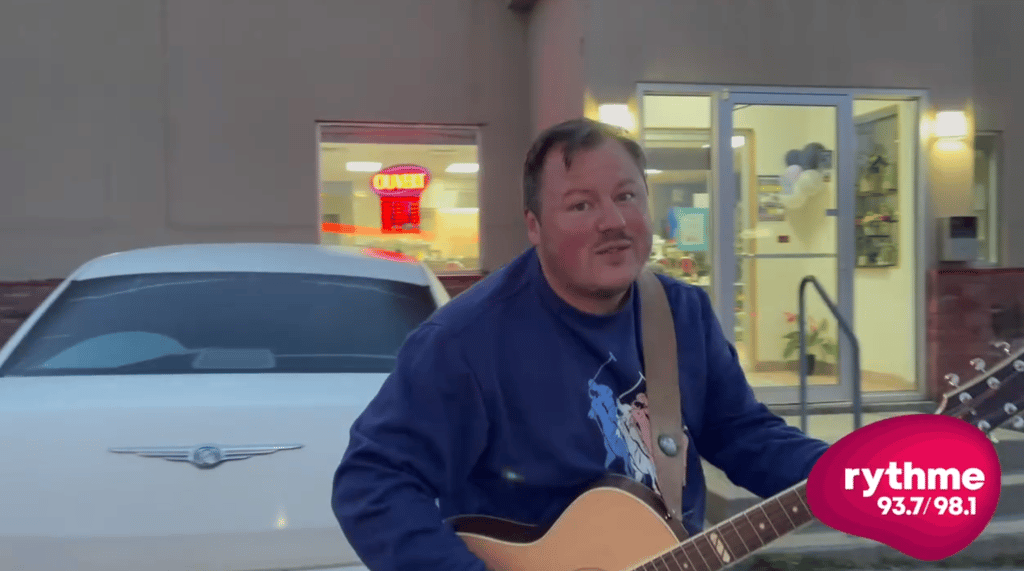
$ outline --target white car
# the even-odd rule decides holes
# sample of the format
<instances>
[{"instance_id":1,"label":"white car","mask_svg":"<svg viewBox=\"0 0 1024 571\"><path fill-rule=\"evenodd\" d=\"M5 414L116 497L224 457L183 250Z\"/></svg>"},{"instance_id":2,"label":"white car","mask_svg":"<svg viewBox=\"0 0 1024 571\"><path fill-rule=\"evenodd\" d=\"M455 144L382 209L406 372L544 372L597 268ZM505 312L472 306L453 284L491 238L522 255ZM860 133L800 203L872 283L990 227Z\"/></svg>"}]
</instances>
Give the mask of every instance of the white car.
<instances>
[{"instance_id":1,"label":"white car","mask_svg":"<svg viewBox=\"0 0 1024 571\"><path fill-rule=\"evenodd\" d=\"M382 385L407 334L449 298L439 280L421 263L382 251L348 251L333 247L296 244L209 244L149 248L100 257L80 267L27 319L0 352L0 569L101 571L365 569L343 536L330 506L333 475L347 446L350 425Z\"/></svg>"}]
</instances>

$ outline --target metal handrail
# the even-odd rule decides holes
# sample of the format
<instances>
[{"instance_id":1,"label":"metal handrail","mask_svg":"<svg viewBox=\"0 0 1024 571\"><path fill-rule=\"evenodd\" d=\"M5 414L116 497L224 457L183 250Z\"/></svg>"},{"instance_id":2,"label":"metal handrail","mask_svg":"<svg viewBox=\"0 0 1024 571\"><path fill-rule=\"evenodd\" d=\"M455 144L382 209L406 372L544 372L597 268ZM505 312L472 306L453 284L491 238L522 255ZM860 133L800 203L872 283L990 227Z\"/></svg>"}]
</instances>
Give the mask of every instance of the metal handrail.
<instances>
[{"instance_id":1,"label":"metal handrail","mask_svg":"<svg viewBox=\"0 0 1024 571\"><path fill-rule=\"evenodd\" d=\"M852 329L841 315L838 309L823 289L821 285L813 275L808 275L802 279L799 289L799 309L800 377L801 430L807 434L807 379L808 375L806 353L805 290L806 285L810 282L814 285L822 299L836 318L840 328L852 342L854 366L853 399L854 429L858 429L862 426L861 413L861 379L859 345L857 338Z\"/></svg>"}]
</instances>

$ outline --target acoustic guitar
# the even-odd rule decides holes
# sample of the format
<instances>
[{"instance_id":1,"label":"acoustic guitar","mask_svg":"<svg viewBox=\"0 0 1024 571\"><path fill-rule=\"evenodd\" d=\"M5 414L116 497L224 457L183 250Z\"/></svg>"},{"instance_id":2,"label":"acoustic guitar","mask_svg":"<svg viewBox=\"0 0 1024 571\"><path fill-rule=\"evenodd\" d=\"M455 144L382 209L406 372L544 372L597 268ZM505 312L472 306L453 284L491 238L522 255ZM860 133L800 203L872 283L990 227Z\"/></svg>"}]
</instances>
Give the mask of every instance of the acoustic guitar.
<instances>
[{"instance_id":1,"label":"acoustic guitar","mask_svg":"<svg viewBox=\"0 0 1024 571\"><path fill-rule=\"evenodd\" d=\"M495 571L713 571L729 567L774 541L815 521L807 505L805 481L742 512L690 538L678 521L668 517L664 504L653 490L625 476L609 475L589 488L572 502L550 526L540 527L484 516L459 516L449 519L457 534L474 554ZM1011 353L1007 344L1003 343L1003 358L988 371L980 358L971 362L980 373L964 384L952 373L945 377L955 388L944 394L936 412L969 421L987 434L996 428L1024 431L1024 349Z\"/></svg>"}]
</instances>

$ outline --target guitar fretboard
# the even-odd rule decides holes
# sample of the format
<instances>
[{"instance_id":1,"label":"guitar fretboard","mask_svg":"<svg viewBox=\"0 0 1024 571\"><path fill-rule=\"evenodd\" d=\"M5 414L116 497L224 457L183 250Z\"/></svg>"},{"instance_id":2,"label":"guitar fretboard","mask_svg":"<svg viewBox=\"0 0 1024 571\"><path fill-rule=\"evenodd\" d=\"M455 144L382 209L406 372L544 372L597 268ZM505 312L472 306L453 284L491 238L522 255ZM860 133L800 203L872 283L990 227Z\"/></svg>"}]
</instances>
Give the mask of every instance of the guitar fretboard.
<instances>
[{"instance_id":1,"label":"guitar fretboard","mask_svg":"<svg viewBox=\"0 0 1024 571\"><path fill-rule=\"evenodd\" d=\"M634 571L714 571L722 569L800 527L815 520L806 501L806 480L796 486L761 503L687 540L668 552L653 559L638 568Z\"/></svg>"}]
</instances>

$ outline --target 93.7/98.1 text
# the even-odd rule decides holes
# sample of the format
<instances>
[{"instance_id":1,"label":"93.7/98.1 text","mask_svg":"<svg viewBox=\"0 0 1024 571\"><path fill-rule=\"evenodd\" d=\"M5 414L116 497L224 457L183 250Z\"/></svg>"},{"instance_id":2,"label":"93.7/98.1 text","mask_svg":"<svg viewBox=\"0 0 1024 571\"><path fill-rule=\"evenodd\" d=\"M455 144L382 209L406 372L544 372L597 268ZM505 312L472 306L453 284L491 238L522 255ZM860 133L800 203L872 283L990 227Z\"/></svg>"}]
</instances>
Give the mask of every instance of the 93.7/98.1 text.
<instances>
[{"instance_id":1,"label":"93.7/98.1 text","mask_svg":"<svg viewBox=\"0 0 1024 571\"><path fill-rule=\"evenodd\" d=\"M943 496L928 497L880 496L877 501L877 506L881 511L881 515L893 515L897 516L912 515L925 515L931 510L939 515L962 516L975 515L977 510L975 497L971 496L964 497L956 496L947 497Z\"/></svg>"}]
</instances>

